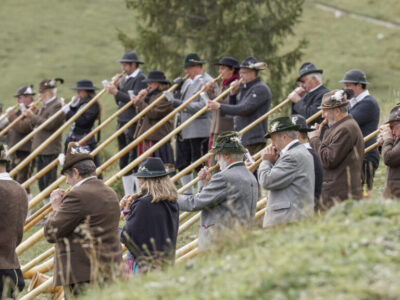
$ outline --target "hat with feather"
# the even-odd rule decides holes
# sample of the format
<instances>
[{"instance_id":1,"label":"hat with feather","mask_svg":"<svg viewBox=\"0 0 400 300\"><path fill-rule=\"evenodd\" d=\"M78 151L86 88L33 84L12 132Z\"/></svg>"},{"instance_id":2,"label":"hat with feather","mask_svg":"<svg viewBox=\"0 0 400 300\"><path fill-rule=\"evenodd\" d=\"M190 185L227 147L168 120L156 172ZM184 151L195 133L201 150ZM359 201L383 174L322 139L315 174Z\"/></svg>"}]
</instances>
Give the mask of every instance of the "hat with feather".
<instances>
[{"instance_id":1,"label":"hat with feather","mask_svg":"<svg viewBox=\"0 0 400 300\"><path fill-rule=\"evenodd\" d=\"M29 85L27 86L23 86L18 89L16 95L13 96L16 97L23 96L27 96L31 95L32 96L36 94L33 91L33 85Z\"/></svg>"},{"instance_id":2,"label":"hat with feather","mask_svg":"<svg viewBox=\"0 0 400 300\"><path fill-rule=\"evenodd\" d=\"M65 171L73 167L73 165L79 162L85 160L89 160L87 159L94 161L93 157L88 150L84 147L79 145L79 143L75 142L69 142L68 147L65 158L65 162L60 174L64 174Z\"/></svg>"},{"instance_id":3,"label":"hat with feather","mask_svg":"<svg viewBox=\"0 0 400 300\"><path fill-rule=\"evenodd\" d=\"M60 78L57 78L53 79L44 79L41 83L40 81L39 88L39 93L41 93L45 91L45 90L52 89L56 88L57 84L57 82L60 82L62 84L64 83L64 79Z\"/></svg>"}]
</instances>

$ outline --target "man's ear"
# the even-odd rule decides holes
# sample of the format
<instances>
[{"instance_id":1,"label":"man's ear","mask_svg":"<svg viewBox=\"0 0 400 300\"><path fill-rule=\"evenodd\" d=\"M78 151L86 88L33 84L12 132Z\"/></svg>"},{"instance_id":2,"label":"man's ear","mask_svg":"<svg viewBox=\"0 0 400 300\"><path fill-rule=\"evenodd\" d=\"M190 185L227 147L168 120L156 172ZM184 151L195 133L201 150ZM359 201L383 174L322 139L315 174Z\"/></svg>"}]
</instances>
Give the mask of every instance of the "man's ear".
<instances>
[{"instance_id":1,"label":"man's ear","mask_svg":"<svg viewBox=\"0 0 400 300\"><path fill-rule=\"evenodd\" d=\"M73 177L79 177L80 176L79 171L75 168L72 169L73 175Z\"/></svg>"}]
</instances>

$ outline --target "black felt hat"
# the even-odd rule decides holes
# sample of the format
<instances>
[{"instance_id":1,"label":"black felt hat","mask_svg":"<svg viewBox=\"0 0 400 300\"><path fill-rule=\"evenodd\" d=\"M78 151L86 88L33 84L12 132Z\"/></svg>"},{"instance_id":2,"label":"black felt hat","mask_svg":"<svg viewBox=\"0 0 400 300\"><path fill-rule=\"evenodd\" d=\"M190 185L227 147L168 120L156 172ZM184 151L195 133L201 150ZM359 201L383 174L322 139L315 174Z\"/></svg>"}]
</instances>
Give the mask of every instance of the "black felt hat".
<instances>
[{"instance_id":1,"label":"black felt hat","mask_svg":"<svg viewBox=\"0 0 400 300\"><path fill-rule=\"evenodd\" d=\"M222 65L237 69L239 69L239 64L237 60L235 58L231 57L222 57L219 61L219 62L214 65Z\"/></svg>"},{"instance_id":2,"label":"black felt hat","mask_svg":"<svg viewBox=\"0 0 400 300\"><path fill-rule=\"evenodd\" d=\"M356 69L354 69L347 72L346 72L343 79L338 82L345 83L355 83L355 84L359 83L368 85L369 83L367 81L365 73L363 71Z\"/></svg>"},{"instance_id":3,"label":"black felt hat","mask_svg":"<svg viewBox=\"0 0 400 300\"><path fill-rule=\"evenodd\" d=\"M85 79L77 81L76 86L76 87L70 89L75 90L98 90L98 88L94 86L93 85L92 81Z\"/></svg>"},{"instance_id":4,"label":"black felt hat","mask_svg":"<svg viewBox=\"0 0 400 300\"><path fill-rule=\"evenodd\" d=\"M147 79L143 80L143 82L154 82L165 83L170 84L170 83L166 78L164 72L156 70L154 70L149 72Z\"/></svg>"},{"instance_id":5,"label":"black felt hat","mask_svg":"<svg viewBox=\"0 0 400 300\"><path fill-rule=\"evenodd\" d=\"M316 129L309 128L307 124L306 119L301 115L297 114L293 114L291 117L292 122L295 124L300 126L301 127L297 130L300 132L310 132L315 130Z\"/></svg>"},{"instance_id":6,"label":"black felt hat","mask_svg":"<svg viewBox=\"0 0 400 300\"><path fill-rule=\"evenodd\" d=\"M259 71L260 70L264 70L266 67L266 63L258 61L256 58L251 56L243 60L241 64L240 63L240 68L245 68Z\"/></svg>"},{"instance_id":7,"label":"black felt hat","mask_svg":"<svg viewBox=\"0 0 400 300\"><path fill-rule=\"evenodd\" d=\"M270 138L272 133L275 133L280 132L293 130L294 131L298 131L301 127L301 126L294 123L290 117L279 117L271 121L269 130L265 136L265 138Z\"/></svg>"},{"instance_id":8,"label":"black felt hat","mask_svg":"<svg viewBox=\"0 0 400 300\"><path fill-rule=\"evenodd\" d=\"M154 178L158 177L167 176L168 174L163 163L161 159L157 157L148 157L141 163L138 169L138 172L134 173L133 175L139 178Z\"/></svg>"},{"instance_id":9,"label":"black felt hat","mask_svg":"<svg viewBox=\"0 0 400 300\"><path fill-rule=\"evenodd\" d=\"M387 124L391 122L400 122L400 104L399 104L392 108L390 112L389 119L385 124Z\"/></svg>"},{"instance_id":10,"label":"black felt hat","mask_svg":"<svg viewBox=\"0 0 400 300\"><path fill-rule=\"evenodd\" d=\"M136 52L137 51L132 50L128 50L130 51L125 52L121 59L118 60L118 62L123 63L121 62L132 63L142 64L145 62L140 61Z\"/></svg>"},{"instance_id":11,"label":"black felt hat","mask_svg":"<svg viewBox=\"0 0 400 300\"><path fill-rule=\"evenodd\" d=\"M317 69L317 68L314 64L310 62L305 62L299 69L299 75L296 81L300 81L300 78L304 76L305 75L316 73L318 73L322 74L323 72L323 70L321 69Z\"/></svg>"}]
</instances>

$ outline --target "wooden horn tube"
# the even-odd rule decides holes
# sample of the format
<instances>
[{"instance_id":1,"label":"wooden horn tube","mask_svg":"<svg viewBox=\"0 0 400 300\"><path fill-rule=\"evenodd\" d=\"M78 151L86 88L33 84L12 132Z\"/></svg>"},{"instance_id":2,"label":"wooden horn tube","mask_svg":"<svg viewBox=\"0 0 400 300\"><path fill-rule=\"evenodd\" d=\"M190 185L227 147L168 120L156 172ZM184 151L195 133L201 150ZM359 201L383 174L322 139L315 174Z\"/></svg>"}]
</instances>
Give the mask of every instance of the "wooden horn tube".
<instances>
[{"instance_id":1,"label":"wooden horn tube","mask_svg":"<svg viewBox=\"0 0 400 300\"><path fill-rule=\"evenodd\" d=\"M53 282L53 277L50 277L43 283L36 288L26 294L22 297L21 296L20 300L28 300L33 299L40 294L48 292L48 290L52 288Z\"/></svg>"},{"instance_id":2,"label":"wooden horn tube","mask_svg":"<svg viewBox=\"0 0 400 300\"><path fill-rule=\"evenodd\" d=\"M189 252L182 256L178 258L175 262L177 264L182 263L198 255L200 251L199 250L197 247L195 248Z\"/></svg>"},{"instance_id":3,"label":"wooden horn tube","mask_svg":"<svg viewBox=\"0 0 400 300\"><path fill-rule=\"evenodd\" d=\"M175 257L176 259L184 255L195 248L198 247L198 239L196 239L182 247L176 251Z\"/></svg>"},{"instance_id":4,"label":"wooden horn tube","mask_svg":"<svg viewBox=\"0 0 400 300\"><path fill-rule=\"evenodd\" d=\"M0 121L4 120L7 116L7 113L3 113L0 117ZM19 106L18 102L17 104L16 104L11 108L14 110L18 108ZM7 112L8 107L6 110Z\"/></svg>"},{"instance_id":5,"label":"wooden horn tube","mask_svg":"<svg viewBox=\"0 0 400 300\"><path fill-rule=\"evenodd\" d=\"M54 265L54 258L51 258L41 264L34 267L27 271L23 273L23 277L26 279L31 278L38 272L41 273L45 273L53 269Z\"/></svg>"},{"instance_id":6,"label":"wooden horn tube","mask_svg":"<svg viewBox=\"0 0 400 300\"><path fill-rule=\"evenodd\" d=\"M63 132L65 128L66 128L74 122L86 111L107 91L103 89L85 105L80 109L69 119L60 127L43 143L38 147L30 154L20 163L12 170L10 172L10 176L13 177L20 171L28 164L38 155L53 141ZM61 113L64 113L62 109L61 108Z\"/></svg>"},{"instance_id":7,"label":"wooden horn tube","mask_svg":"<svg viewBox=\"0 0 400 300\"><path fill-rule=\"evenodd\" d=\"M44 237L44 231L42 227L41 229L40 229L28 238L19 245L18 245L16 249L16 253L18 256L20 255L30 247L42 238Z\"/></svg>"},{"instance_id":8,"label":"wooden horn tube","mask_svg":"<svg viewBox=\"0 0 400 300\"><path fill-rule=\"evenodd\" d=\"M378 147L379 147L380 143L379 145L379 142L377 142L373 144L366 148L365 147L364 154L365 154L374 149Z\"/></svg>"},{"instance_id":9,"label":"wooden horn tube","mask_svg":"<svg viewBox=\"0 0 400 300\"><path fill-rule=\"evenodd\" d=\"M1 137L7 133L11 128L15 126L15 124L24 118L25 116L21 113L19 116L3 129L0 133L0 137ZM38 102L36 102L28 109L32 111L37 105Z\"/></svg>"},{"instance_id":10,"label":"wooden horn tube","mask_svg":"<svg viewBox=\"0 0 400 300\"><path fill-rule=\"evenodd\" d=\"M46 209L44 210L28 223L24 226L24 232L25 232L31 228L36 224L48 214L52 211L52 209L51 205L48 206L46 203L46 205L42 207L46 207ZM49 204L51 203L48 203Z\"/></svg>"},{"instance_id":11,"label":"wooden horn tube","mask_svg":"<svg viewBox=\"0 0 400 300\"><path fill-rule=\"evenodd\" d=\"M25 275L24 273L28 271L36 265L41 262L55 253L55 247L51 247L51 248L47 250L29 262L21 267L21 272Z\"/></svg>"},{"instance_id":12,"label":"wooden horn tube","mask_svg":"<svg viewBox=\"0 0 400 300\"><path fill-rule=\"evenodd\" d=\"M378 135L380 132L379 128L378 130L375 131L371 133L365 137L364 138L364 142L366 142L370 140L374 137Z\"/></svg>"}]
</instances>

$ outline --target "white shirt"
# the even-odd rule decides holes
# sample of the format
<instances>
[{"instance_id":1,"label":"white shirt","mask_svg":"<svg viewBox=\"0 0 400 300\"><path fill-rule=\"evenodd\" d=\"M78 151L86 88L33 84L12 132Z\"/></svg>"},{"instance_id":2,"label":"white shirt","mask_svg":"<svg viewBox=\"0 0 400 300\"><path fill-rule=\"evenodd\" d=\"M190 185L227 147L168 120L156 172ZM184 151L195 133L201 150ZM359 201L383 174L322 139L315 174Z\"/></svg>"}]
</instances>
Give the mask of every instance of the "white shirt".
<instances>
[{"instance_id":1,"label":"white shirt","mask_svg":"<svg viewBox=\"0 0 400 300\"><path fill-rule=\"evenodd\" d=\"M6 172L2 172L1 174L0 172L0 180L12 180L10 181L14 180L8 175L10 174Z\"/></svg>"},{"instance_id":2,"label":"white shirt","mask_svg":"<svg viewBox=\"0 0 400 300\"><path fill-rule=\"evenodd\" d=\"M54 97L44 102L45 107L46 106L52 102L56 100L56 96L54 96Z\"/></svg>"},{"instance_id":3,"label":"white shirt","mask_svg":"<svg viewBox=\"0 0 400 300\"><path fill-rule=\"evenodd\" d=\"M314 88L309 91L308 93L310 93L314 91L323 85L321 84L323 83L320 84Z\"/></svg>"},{"instance_id":4,"label":"white shirt","mask_svg":"<svg viewBox=\"0 0 400 300\"><path fill-rule=\"evenodd\" d=\"M89 176L91 177L87 177L83 179L74 185L73 188L75 188L81 185L85 182L91 179L96 178L98 177L95 176Z\"/></svg>"},{"instance_id":5,"label":"white shirt","mask_svg":"<svg viewBox=\"0 0 400 300\"><path fill-rule=\"evenodd\" d=\"M312 147L311 147L309 142L302 144L308 149L312 149Z\"/></svg>"},{"instance_id":6,"label":"white shirt","mask_svg":"<svg viewBox=\"0 0 400 300\"><path fill-rule=\"evenodd\" d=\"M368 90L365 90L356 97L351 99L350 102L350 107L353 107L355 105L359 102L363 100L366 96L370 95Z\"/></svg>"},{"instance_id":7,"label":"white shirt","mask_svg":"<svg viewBox=\"0 0 400 300\"><path fill-rule=\"evenodd\" d=\"M128 80L130 77L135 78L139 73L140 72L141 72L140 68L137 68L135 71L130 74L126 76L126 80Z\"/></svg>"},{"instance_id":8,"label":"white shirt","mask_svg":"<svg viewBox=\"0 0 400 300\"><path fill-rule=\"evenodd\" d=\"M294 140L285 146L280 152L280 156L282 156L287 150L288 152L288 150L291 146L297 142L298 142L298 139L296 139Z\"/></svg>"}]
</instances>

